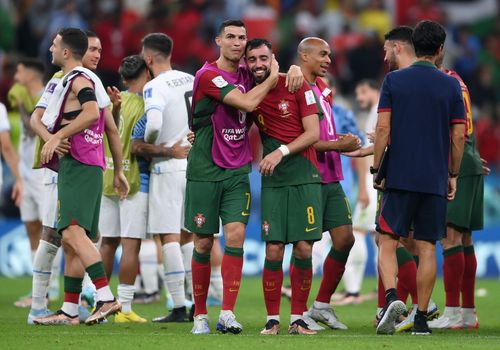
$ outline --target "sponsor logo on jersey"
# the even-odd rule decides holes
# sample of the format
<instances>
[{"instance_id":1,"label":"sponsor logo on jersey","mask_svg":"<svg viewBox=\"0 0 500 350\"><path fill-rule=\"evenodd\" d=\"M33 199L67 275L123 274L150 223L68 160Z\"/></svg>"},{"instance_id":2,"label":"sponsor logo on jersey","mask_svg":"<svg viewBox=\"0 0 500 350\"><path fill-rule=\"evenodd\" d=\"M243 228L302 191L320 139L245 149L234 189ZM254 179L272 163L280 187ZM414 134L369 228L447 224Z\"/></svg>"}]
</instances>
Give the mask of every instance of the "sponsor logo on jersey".
<instances>
[{"instance_id":1,"label":"sponsor logo on jersey","mask_svg":"<svg viewBox=\"0 0 500 350\"><path fill-rule=\"evenodd\" d=\"M144 99L149 98L153 97L152 96L152 88L147 88L149 89L144 90Z\"/></svg>"},{"instance_id":2,"label":"sponsor logo on jersey","mask_svg":"<svg viewBox=\"0 0 500 350\"><path fill-rule=\"evenodd\" d=\"M206 219L203 214L199 213L194 217L194 222L195 222L197 227L201 229L206 221Z\"/></svg>"}]
</instances>

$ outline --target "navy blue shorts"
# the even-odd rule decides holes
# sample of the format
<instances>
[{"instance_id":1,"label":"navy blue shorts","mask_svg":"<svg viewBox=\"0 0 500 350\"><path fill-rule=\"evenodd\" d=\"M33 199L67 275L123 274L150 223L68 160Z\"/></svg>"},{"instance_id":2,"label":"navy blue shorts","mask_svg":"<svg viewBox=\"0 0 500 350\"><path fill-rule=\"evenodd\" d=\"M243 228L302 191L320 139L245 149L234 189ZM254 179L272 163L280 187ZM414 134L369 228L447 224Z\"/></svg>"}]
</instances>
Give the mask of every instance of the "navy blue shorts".
<instances>
[{"instance_id":1,"label":"navy blue shorts","mask_svg":"<svg viewBox=\"0 0 500 350\"><path fill-rule=\"evenodd\" d=\"M442 239L445 235L446 227L447 199L442 196L424 193L390 189L386 189L382 197L380 213L378 218L377 231L383 233L393 234L399 236L407 237L411 226L414 228L414 238L418 240L435 241Z\"/></svg>"}]
</instances>

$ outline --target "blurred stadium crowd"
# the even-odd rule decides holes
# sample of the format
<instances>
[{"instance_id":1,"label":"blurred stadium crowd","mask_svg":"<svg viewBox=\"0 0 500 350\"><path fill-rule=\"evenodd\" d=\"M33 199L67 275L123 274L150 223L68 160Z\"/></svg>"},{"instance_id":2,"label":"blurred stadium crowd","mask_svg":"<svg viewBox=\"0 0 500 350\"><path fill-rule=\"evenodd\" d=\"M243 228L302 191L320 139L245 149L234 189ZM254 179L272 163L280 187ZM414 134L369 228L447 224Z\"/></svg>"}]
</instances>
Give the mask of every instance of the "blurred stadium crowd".
<instances>
[{"instance_id":1,"label":"blurred stadium crowd","mask_svg":"<svg viewBox=\"0 0 500 350\"><path fill-rule=\"evenodd\" d=\"M103 50L98 72L105 85L120 85L117 71L122 58L140 51L140 39L148 32L165 32L173 38L175 45L172 61L176 68L193 73L205 62L216 59L218 50L213 40L219 23L229 18L242 18L246 24L250 38L259 37L270 39L275 45L277 57L281 67L287 67L295 60L297 43L306 36L319 36L328 41L333 49L333 62L331 72L338 95L357 112L352 93L357 82L367 78L382 81L386 68L383 61L383 35L394 26L403 24L412 25L423 19L437 20L448 30L446 66L457 71L469 87L472 98L478 147L482 157L488 161L492 169L500 169L500 16L498 12L500 1L492 0L235 0L0 0L0 102L7 104L6 95L13 82L17 58L22 57L40 57L50 67L49 46L58 28L71 26L94 30L101 39ZM49 69L47 76L54 72Z\"/></svg>"}]
</instances>

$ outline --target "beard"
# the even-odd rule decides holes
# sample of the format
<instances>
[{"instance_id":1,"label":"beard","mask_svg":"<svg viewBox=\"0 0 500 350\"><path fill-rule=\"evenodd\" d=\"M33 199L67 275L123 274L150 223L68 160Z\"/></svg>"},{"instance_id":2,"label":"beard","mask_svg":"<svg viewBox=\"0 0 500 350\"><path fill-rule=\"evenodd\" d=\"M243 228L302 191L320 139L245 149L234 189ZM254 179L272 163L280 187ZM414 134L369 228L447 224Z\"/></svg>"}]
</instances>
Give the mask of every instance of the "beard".
<instances>
[{"instance_id":1,"label":"beard","mask_svg":"<svg viewBox=\"0 0 500 350\"><path fill-rule=\"evenodd\" d=\"M252 70L252 73L255 83L259 84L266 80L269 76L270 74L270 70L267 68L266 68L264 74L265 75L260 76L258 76L254 73L256 73L255 69L253 72Z\"/></svg>"}]
</instances>

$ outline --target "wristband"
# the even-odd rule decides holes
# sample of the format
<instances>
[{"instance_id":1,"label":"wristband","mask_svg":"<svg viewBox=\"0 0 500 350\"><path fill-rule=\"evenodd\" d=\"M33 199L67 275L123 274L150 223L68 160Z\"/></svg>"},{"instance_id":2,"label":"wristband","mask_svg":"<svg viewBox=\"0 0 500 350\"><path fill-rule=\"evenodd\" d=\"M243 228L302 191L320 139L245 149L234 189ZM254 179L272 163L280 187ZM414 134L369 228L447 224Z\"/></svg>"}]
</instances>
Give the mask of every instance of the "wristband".
<instances>
[{"instance_id":1,"label":"wristband","mask_svg":"<svg viewBox=\"0 0 500 350\"><path fill-rule=\"evenodd\" d=\"M372 167L374 166L370 166L369 170L372 175L376 173L378 173L379 169L377 168Z\"/></svg>"},{"instance_id":2,"label":"wristband","mask_svg":"<svg viewBox=\"0 0 500 350\"><path fill-rule=\"evenodd\" d=\"M290 154L290 152L287 146L286 145L282 145L277 149L280 150L284 157L285 156L286 156Z\"/></svg>"},{"instance_id":3,"label":"wristband","mask_svg":"<svg viewBox=\"0 0 500 350\"><path fill-rule=\"evenodd\" d=\"M449 175L450 178L454 178L458 177L459 174L457 173L452 173L450 170Z\"/></svg>"}]
</instances>

